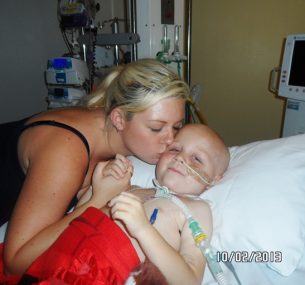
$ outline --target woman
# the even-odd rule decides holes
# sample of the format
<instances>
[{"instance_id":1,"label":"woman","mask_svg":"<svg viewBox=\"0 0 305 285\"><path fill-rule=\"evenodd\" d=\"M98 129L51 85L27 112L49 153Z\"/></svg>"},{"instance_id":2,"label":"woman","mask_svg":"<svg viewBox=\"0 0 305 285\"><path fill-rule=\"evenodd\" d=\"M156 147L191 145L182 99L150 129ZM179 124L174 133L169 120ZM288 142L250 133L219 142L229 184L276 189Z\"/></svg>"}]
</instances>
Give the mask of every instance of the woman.
<instances>
[{"instance_id":1,"label":"woman","mask_svg":"<svg viewBox=\"0 0 305 285\"><path fill-rule=\"evenodd\" d=\"M72 221L56 242L41 256L32 264L27 273L27 277L37 278L37 284L58 284L62 283L73 285L124 284L133 269L131 276L137 276L139 268L135 269L141 262L150 261L147 265L152 262L163 274L169 284L201 284L206 262L198 245L209 246L206 242L202 243L206 237L211 237L212 229L212 219L210 209L207 202L197 197L217 183L223 176L228 166L230 157L228 149L221 138L213 130L202 124L188 124L179 131L173 142L162 155L156 167L156 185L163 185L152 189L143 189L136 187L127 192L124 191L113 197L101 211L95 208L89 208L81 215ZM96 176L96 172L103 166L99 163L93 176L94 191L103 192L116 192L117 183L125 181L125 170L128 166L119 156L106 165L108 175ZM155 283L149 281L136 284L163 284L156 279ZM211 249L205 248L204 253L210 252ZM85 202L82 197L78 204ZM211 267L218 266L210 262ZM170 188L170 194L165 190Z\"/></svg>"},{"instance_id":2,"label":"woman","mask_svg":"<svg viewBox=\"0 0 305 285\"><path fill-rule=\"evenodd\" d=\"M70 203L77 195L81 195L89 188L93 171L97 163L111 159L118 153L125 156L132 154L149 163L156 164L160 156L171 142L178 129L182 126L184 115L184 104L189 92L188 86L164 65L155 60L144 59L117 68L107 76L98 90L82 103L88 108L80 107L52 110L38 114L20 122L11 123L1 126L1 150L11 155L1 159L1 191L5 197L1 199L1 224L9 219L10 221L6 236L3 254L4 262L4 269L7 274L22 274L37 256L46 250L57 238L71 221L90 206L100 208L109 197L104 191L68 215L66 213ZM4 151L5 146L11 150ZM122 182L122 188L127 186ZM10 143L4 144L10 139Z\"/></svg>"}]
</instances>

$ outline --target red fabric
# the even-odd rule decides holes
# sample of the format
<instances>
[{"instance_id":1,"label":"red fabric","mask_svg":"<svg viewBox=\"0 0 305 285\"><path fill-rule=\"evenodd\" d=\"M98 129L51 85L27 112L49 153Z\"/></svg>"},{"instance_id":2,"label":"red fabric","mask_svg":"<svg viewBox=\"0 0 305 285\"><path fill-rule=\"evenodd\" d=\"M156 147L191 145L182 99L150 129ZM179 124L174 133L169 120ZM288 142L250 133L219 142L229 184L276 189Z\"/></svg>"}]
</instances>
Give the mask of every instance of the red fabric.
<instances>
[{"instance_id":1,"label":"red fabric","mask_svg":"<svg viewBox=\"0 0 305 285\"><path fill-rule=\"evenodd\" d=\"M48 250L39 257L30 267L27 272L27 275L38 278L39 282L34 284L47 285L62 285L67 284L71 285L75 284L80 285L116 285L123 284L134 267L140 264L138 256L129 239L123 231L109 218L102 212L95 208L88 208L81 216L72 221L69 226Z\"/></svg>"}]
</instances>

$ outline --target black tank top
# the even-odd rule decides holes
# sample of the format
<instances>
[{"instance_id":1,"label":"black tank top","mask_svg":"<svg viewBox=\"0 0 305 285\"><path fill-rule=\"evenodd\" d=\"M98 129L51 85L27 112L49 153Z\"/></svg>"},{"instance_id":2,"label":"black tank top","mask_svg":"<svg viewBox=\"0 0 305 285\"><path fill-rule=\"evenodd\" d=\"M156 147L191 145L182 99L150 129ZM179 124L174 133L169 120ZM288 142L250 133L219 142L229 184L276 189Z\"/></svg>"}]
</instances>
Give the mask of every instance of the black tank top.
<instances>
[{"instance_id":1,"label":"black tank top","mask_svg":"<svg viewBox=\"0 0 305 285\"><path fill-rule=\"evenodd\" d=\"M25 176L19 163L17 150L19 138L23 131L29 128L42 125L47 125L66 129L77 135L83 142L86 148L88 155L88 159L90 156L90 150L88 142L82 133L70 126L56 121L46 120L38 121L25 125L29 118L26 118L18 121L0 124L0 197L0 226L4 223L9 220L25 179ZM76 197L74 197L68 208L76 204Z\"/></svg>"}]
</instances>

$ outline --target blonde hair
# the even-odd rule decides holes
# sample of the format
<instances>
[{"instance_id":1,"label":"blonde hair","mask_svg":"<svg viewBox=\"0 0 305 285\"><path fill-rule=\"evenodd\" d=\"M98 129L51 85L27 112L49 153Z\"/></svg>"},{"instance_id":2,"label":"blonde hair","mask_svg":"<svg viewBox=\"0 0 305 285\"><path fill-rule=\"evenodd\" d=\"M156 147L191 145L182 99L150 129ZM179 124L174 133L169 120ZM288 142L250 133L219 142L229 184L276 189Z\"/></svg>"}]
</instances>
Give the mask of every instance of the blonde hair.
<instances>
[{"instance_id":1,"label":"blonde hair","mask_svg":"<svg viewBox=\"0 0 305 285\"><path fill-rule=\"evenodd\" d=\"M120 107L125 114L126 119L131 119L132 114L143 111L159 101L166 98L181 98L187 100L189 96L189 86L165 65L154 59L142 59L123 65L117 66L102 82L96 91L84 97L82 101L82 105L91 108L103 108L107 117L115 107Z\"/></svg>"}]
</instances>

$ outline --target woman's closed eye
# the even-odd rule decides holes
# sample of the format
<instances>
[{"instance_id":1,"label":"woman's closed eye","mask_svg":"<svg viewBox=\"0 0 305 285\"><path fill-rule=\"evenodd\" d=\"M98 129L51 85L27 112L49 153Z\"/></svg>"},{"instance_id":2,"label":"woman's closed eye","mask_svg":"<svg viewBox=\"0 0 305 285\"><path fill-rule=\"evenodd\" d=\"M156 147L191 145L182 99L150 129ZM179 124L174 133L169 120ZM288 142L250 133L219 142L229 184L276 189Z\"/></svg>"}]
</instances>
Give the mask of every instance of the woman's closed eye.
<instances>
[{"instance_id":1,"label":"woman's closed eye","mask_svg":"<svg viewBox=\"0 0 305 285\"><path fill-rule=\"evenodd\" d=\"M173 126L173 130L177 132L182 128L182 125L177 125L179 126Z\"/></svg>"},{"instance_id":2,"label":"woman's closed eye","mask_svg":"<svg viewBox=\"0 0 305 285\"><path fill-rule=\"evenodd\" d=\"M150 130L154 132L161 132L163 129L163 127L156 128L150 127ZM173 126L172 128L175 134L180 130L182 126L178 125L180 126Z\"/></svg>"},{"instance_id":3,"label":"woman's closed eye","mask_svg":"<svg viewBox=\"0 0 305 285\"><path fill-rule=\"evenodd\" d=\"M162 128L150 128L152 132L161 132L162 130Z\"/></svg>"}]
</instances>

